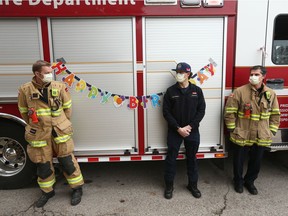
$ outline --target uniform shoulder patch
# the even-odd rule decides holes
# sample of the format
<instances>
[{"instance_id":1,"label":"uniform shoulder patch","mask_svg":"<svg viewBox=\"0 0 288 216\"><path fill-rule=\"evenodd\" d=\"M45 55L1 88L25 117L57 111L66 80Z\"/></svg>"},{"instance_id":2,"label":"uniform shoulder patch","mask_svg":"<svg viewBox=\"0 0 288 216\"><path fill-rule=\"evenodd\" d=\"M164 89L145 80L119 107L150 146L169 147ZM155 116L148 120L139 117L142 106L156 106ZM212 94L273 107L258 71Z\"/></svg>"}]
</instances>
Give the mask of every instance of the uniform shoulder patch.
<instances>
[{"instance_id":1,"label":"uniform shoulder patch","mask_svg":"<svg viewBox=\"0 0 288 216\"><path fill-rule=\"evenodd\" d=\"M26 92L26 89L29 89L32 84L33 86L32 82L28 82L20 86L19 91L21 90L25 92Z\"/></svg>"},{"instance_id":2,"label":"uniform shoulder patch","mask_svg":"<svg viewBox=\"0 0 288 216\"><path fill-rule=\"evenodd\" d=\"M24 84L20 87L22 88L25 88L30 86L32 83L30 82L28 82Z\"/></svg>"},{"instance_id":3,"label":"uniform shoulder patch","mask_svg":"<svg viewBox=\"0 0 288 216\"><path fill-rule=\"evenodd\" d=\"M54 81L52 84L53 87L56 88L61 88L64 86L62 85L66 85L65 84L59 81Z\"/></svg>"}]
</instances>

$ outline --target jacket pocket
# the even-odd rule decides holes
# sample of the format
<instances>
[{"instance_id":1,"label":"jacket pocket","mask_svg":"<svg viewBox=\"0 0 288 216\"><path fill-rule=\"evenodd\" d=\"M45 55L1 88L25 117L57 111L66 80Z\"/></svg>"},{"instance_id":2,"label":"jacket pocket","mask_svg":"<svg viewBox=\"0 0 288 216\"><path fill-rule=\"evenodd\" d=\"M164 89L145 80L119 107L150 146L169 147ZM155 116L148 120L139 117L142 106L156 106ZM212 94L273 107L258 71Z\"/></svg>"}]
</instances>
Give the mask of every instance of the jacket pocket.
<instances>
[{"instance_id":1,"label":"jacket pocket","mask_svg":"<svg viewBox=\"0 0 288 216\"><path fill-rule=\"evenodd\" d=\"M30 159L33 163L39 163L44 162L42 158L42 150L41 148L37 148L33 147L30 145L28 145L27 148L27 152Z\"/></svg>"},{"instance_id":2,"label":"jacket pocket","mask_svg":"<svg viewBox=\"0 0 288 216\"><path fill-rule=\"evenodd\" d=\"M67 119L65 119L65 120L59 123L58 123L54 126L54 130L55 130L58 136L68 135L72 135L73 134L73 130L71 121Z\"/></svg>"},{"instance_id":3,"label":"jacket pocket","mask_svg":"<svg viewBox=\"0 0 288 216\"><path fill-rule=\"evenodd\" d=\"M263 128L258 131L259 139L264 140L266 141L271 140L272 137L272 133L269 128L265 127L261 127Z\"/></svg>"},{"instance_id":4,"label":"jacket pocket","mask_svg":"<svg viewBox=\"0 0 288 216\"><path fill-rule=\"evenodd\" d=\"M261 104L260 108L261 106L261 112L267 112L268 108L269 108L268 103L269 102L263 101L262 100Z\"/></svg>"},{"instance_id":5,"label":"jacket pocket","mask_svg":"<svg viewBox=\"0 0 288 216\"><path fill-rule=\"evenodd\" d=\"M191 104L195 107L199 106L198 105L198 103L199 99L197 95L191 95L188 97L188 101L190 105Z\"/></svg>"},{"instance_id":6,"label":"jacket pocket","mask_svg":"<svg viewBox=\"0 0 288 216\"><path fill-rule=\"evenodd\" d=\"M28 143L33 147L43 147L47 145L47 139L51 138L50 137L50 133L47 131L45 131L41 128L37 127L33 127L29 125L26 125L25 130L25 138Z\"/></svg>"},{"instance_id":7,"label":"jacket pocket","mask_svg":"<svg viewBox=\"0 0 288 216\"><path fill-rule=\"evenodd\" d=\"M249 133L251 131L240 129L242 128L236 127L233 132L234 136L235 134L237 138L244 139L244 140L248 139Z\"/></svg>"}]
</instances>

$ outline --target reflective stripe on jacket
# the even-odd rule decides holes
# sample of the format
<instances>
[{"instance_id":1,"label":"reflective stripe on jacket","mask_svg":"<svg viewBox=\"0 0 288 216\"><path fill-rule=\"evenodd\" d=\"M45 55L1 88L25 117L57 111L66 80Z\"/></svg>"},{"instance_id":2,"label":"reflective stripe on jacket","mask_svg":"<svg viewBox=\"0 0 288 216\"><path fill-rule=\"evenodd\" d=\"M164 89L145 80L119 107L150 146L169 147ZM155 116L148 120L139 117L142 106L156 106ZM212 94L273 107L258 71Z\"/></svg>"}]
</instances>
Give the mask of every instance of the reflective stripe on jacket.
<instances>
[{"instance_id":1,"label":"reflective stripe on jacket","mask_svg":"<svg viewBox=\"0 0 288 216\"><path fill-rule=\"evenodd\" d=\"M251 84L247 84L240 87L235 90L228 99L225 107L224 114L224 118L228 131L234 131L230 133L230 139L232 142L241 146L250 145L256 144L262 146L269 146L272 142L272 132L277 132L280 122L280 112L276 94L273 90L264 85L263 90L259 93ZM248 105L252 107L251 108L250 115L245 114L245 109Z\"/></svg>"}]
</instances>

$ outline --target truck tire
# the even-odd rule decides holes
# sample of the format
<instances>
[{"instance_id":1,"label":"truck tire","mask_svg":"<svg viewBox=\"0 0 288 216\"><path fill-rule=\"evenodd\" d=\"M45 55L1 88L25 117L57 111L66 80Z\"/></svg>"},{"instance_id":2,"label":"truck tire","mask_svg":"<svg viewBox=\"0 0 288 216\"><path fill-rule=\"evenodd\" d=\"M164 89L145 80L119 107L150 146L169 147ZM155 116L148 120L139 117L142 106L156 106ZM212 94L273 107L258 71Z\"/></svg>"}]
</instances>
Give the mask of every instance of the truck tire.
<instances>
[{"instance_id":1,"label":"truck tire","mask_svg":"<svg viewBox=\"0 0 288 216\"><path fill-rule=\"evenodd\" d=\"M0 189L14 189L21 188L30 184L36 175L36 168L35 164L31 162L28 156L26 148L27 144L26 140L24 138L24 130L25 130L23 126L12 121L7 119L0 119Z\"/></svg>"}]
</instances>

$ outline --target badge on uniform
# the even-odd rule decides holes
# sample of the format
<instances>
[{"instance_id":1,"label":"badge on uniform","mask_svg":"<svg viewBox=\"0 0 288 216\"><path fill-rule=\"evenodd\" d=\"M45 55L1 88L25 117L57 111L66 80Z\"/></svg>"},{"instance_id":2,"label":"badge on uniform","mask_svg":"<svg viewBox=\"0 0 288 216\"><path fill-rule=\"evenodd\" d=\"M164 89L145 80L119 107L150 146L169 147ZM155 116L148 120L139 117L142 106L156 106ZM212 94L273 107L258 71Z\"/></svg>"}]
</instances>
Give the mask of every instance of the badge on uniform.
<instances>
[{"instance_id":1,"label":"badge on uniform","mask_svg":"<svg viewBox=\"0 0 288 216\"><path fill-rule=\"evenodd\" d=\"M53 97L55 97L59 96L58 89L53 89L52 87L51 93Z\"/></svg>"},{"instance_id":2,"label":"badge on uniform","mask_svg":"<svg viewBox=\"0 0 288 216\"><path fill-rule=\"evenodd\" d=\"M192 96L197 96L197 92L192 92Z\"/></svg>"}]
</instances>

